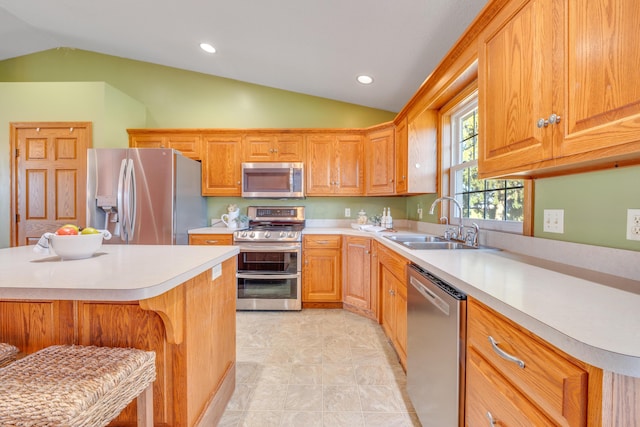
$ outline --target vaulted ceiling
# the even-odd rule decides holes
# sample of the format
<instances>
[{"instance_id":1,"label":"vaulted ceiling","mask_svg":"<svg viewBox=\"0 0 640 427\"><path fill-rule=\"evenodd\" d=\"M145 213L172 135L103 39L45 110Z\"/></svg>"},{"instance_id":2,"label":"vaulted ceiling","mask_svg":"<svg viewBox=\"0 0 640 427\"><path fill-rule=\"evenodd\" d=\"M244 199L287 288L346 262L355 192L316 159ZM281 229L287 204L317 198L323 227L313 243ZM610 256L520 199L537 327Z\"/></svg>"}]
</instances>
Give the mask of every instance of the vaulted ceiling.
<instances>
[{"instance_id":1,"label":"vaulted ceiling","mask_svg":"<svg viewBox=\"0 0 640 427\"><path fill-rule=\"evenodd\" d=\"M0 60L11 58L57 47L69 47L179 68L396 112L403 107L476 16L487 0L139 0L112 0L99 2L88 0L0 0ZM361 74L371 75L375 81L369 85L362 85L355 80ZM218 51L210 55L199 48L201 42L211 43Z\"/></svg>"}]
</instances>

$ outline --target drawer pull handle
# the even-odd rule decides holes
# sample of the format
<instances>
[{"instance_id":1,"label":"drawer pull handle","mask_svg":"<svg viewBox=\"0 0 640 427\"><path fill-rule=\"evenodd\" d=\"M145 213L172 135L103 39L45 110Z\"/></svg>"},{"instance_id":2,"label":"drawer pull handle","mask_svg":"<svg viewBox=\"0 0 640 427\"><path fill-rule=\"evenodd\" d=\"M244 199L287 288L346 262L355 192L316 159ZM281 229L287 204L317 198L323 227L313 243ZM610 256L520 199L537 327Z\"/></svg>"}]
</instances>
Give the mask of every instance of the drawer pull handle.
<instances>
[{"instance_id":1,"label":"drawer pull handle","mask_svg":"<svg viewBox=\"0 0 640 427\"><path fill-rule=\"evenodd\" d=\"M519 368L525 368L525 362L507 353L501 349L499 348L497 342L492 338L494 337L489 336L488 339L493 349L498 355L504 359L517 364L521 367Z\"/></svg>"},{"instance_id":2,"label":"drawer pull handle","mask_svg":"<svg viewBox=\"0 0 640 427\"><path fill-rule=\"evenodd\" d=\"M487 411L486 416L491 426L492 426L496 425L496 421L497 422L493 417L491 413L492 412Z\"/></svg>"},{"instance_id":3,"label":"drawer pull handle","mask_svg":"<svg viewBox=\"0 0 640 427\"><path fill-rule=\"evenodd\" d=\"M330 242L327 240L317 240L316 243L319 244L323 244L321 245L327 244Z\"/></svg>"},{"instance_id":4,"label":"drawer pull handle","mask_svg":"<svg viewBox=\"0 0 640 427\"><path fill-rule=\"evenodd\" d=\"M215 244L219 242L218 240L206 240L205 243L210 244Z\"/></svg>"}]
</instances>

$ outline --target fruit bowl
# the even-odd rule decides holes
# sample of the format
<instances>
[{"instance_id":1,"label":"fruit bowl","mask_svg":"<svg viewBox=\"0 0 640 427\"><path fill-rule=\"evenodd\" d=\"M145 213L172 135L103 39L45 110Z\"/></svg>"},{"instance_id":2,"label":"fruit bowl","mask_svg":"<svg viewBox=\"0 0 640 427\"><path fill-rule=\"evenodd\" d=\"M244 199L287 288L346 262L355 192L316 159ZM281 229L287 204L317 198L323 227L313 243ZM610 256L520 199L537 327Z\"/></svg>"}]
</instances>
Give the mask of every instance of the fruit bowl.
<instances>
[{"instance_id":1,"label":"fruit bowl","mask_svg":"<svg viewBox=\"0 0 640 427\"><path fill-rule=\"evenodd\" d=\"M61 235L52 234L49 238L49 243L52 250L60 257L64 260L68 260L83 259L91 257L97 251L101 248L104 235L100 232L95 234Z\"/></svg>"}]
</instances>

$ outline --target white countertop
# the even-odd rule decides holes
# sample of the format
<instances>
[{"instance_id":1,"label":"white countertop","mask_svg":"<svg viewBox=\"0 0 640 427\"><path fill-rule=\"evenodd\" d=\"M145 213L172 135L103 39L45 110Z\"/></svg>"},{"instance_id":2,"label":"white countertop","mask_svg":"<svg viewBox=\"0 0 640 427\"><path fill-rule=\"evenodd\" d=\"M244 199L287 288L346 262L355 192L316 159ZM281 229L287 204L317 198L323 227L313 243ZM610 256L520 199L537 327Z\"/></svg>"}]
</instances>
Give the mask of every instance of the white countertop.
<instances>
[{"instance_id":1,"label":"white countertop","mask_svg":"<svg viewBox=\"0 0 640 427\"><path fill-rule=\"evenodd\" d=\"M105 245L93 257L80 260L61 260L58 256L34 253L33 246L28 246L0 249L0 299L47 299L72 300L134 301L153 297L159 295L234 256L240 251L234 246L138 245Z\"/></svg>"},{"instance_id":2,"label":"white countertop","mask_svg":"<svg viewBox=\"0 0 640 427\"><path fill-rule=\"evenodd\" d=\"M594 366L613 372L640 378L640 283L593 273L594 281L539 266L513 258L510 253L493 250L412 250L383 237L386 233L367 233L348 228L315 228L305 227L304 234L336 234L370 236L471 296L491 307L567 353ZM611 280L617 286L607 286L607 279ZM625 290L621 284L636 291Z\"/></svg>"}]
</instances>

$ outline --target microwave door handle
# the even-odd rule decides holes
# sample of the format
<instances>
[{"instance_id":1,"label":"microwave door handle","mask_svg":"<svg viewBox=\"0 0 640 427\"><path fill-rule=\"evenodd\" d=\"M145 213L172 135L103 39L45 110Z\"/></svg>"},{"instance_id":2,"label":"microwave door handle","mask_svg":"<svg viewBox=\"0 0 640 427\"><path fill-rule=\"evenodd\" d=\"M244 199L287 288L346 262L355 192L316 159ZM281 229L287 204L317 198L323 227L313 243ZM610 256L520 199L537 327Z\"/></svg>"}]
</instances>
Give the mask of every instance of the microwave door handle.
<instances>
[{"instance_id":1,"label":"microwave door handle","mask_svg":"<svg viewBox=\"0 0 640 427\"><path fill-rule=\"evenodd\" d=\"M294 169L293 167L289 169L289 190L292 191L294 190Z\"/></svg>"}]
</instances>

